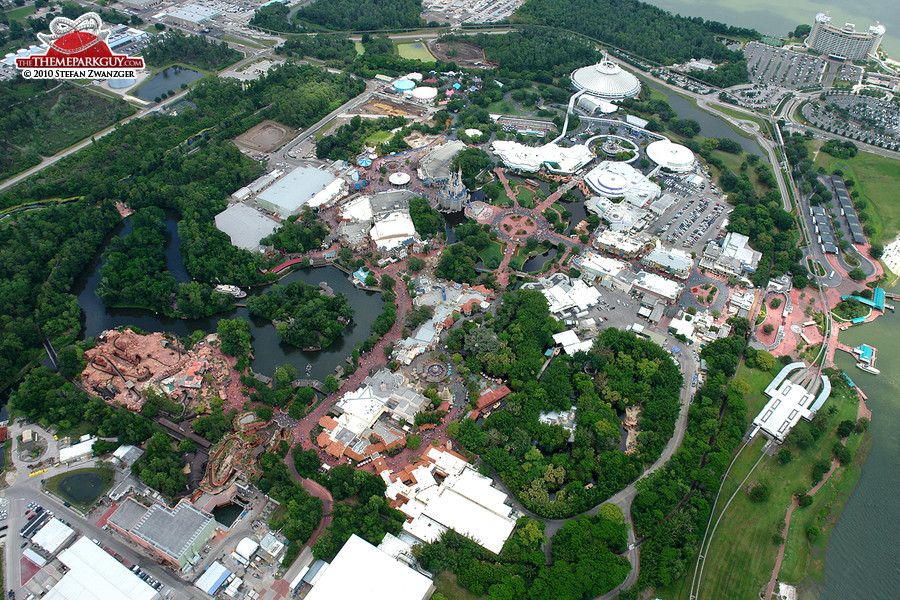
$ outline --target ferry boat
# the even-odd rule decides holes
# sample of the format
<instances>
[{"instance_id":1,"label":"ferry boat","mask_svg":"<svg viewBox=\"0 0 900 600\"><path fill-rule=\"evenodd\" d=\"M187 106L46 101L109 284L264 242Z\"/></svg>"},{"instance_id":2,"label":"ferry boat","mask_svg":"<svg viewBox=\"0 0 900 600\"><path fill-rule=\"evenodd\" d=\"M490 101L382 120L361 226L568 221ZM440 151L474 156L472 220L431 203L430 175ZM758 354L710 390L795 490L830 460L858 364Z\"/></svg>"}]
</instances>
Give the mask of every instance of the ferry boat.
<instances>
[{"instance_id":1,"label":"ferry boat","mask_svg":"<svg viewBox=\"0 0 900 600\"><path fill-rule=\"evenodd\" d=\"M855 365L860 369L871 374L880 374L880 370L873 366L865 363L859 362Z\"/></svg>"},{"instance_id":2,"label":"ferry boat","mask_svg":"<svg viewBox=\"0 0 900 600\"><path fill-rule=\"evenodd\" d=\"M240 299L246 297L247 293L236 286L232 285L223 284L219 284L213 289L217 292L224 294L228 294Z\"/></svg>"}]
</instances>

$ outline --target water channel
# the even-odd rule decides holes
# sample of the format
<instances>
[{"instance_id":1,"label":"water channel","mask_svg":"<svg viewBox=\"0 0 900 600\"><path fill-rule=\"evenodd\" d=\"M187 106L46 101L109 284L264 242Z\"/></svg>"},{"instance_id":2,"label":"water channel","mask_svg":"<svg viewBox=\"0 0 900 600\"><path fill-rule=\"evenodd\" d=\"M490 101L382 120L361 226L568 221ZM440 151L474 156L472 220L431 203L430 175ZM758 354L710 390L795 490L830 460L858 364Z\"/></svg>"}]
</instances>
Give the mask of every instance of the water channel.
<instances>
[{"instance_id":1,"label":"water channel","mask_svg":"<svg viewBox=\"0 0 900 600\"><path fill-rule=\"evenodd\" d=\"M261 374L272 376L277 367L286 364L294 365L301 376L305 374L307 365L312 364L311 377L324 381L327 375L333 373L336 366L345 364L345 360L357 343L366 340L371 334L371 325L383 309L384 304L379 293L360 291L350 283L346 274L335 267L328 267L294 271L281 280L282 285L298 280L315 286L324 281L337 293L345 294L354 312L353 321L341 337L331 346L319 352L305 352L278 339L275 329L268 320L251 317L245 307L238 307L226 313L203 319L174 319L140 309L107 309L95 293L101 279L100 272L102 261L98 254L77 280L72 293L76 295L85 314L85 336L93 337L105 330L127 325L133 325L147 331L163 331L186 337L196 330L214 333L219 319L240 317L250 321L254 356L251 367ZM190 281L179 251L180 240L174 215L168 214L166 228L170 238L166 248L168 269L179 282ZM131 231L131 222L126 219L109 237L124 235ZM251 294L261 294L269 287L252 289Z\"/></svg>"},{"instance_id":2,"label":"water channel","mask_svg":"<svg viewBox=\"0 0 900 600\"><path fill-rule=\"evenodd\" d=\"M204 76L203 73L187 68L179 66L173 66L165 69L157 74L151 79L144 83L132 93L137 97L147 101L152 101L166 93L170 94L179 91L183 84L187 85Z\"/></svg>"}]
</instances>

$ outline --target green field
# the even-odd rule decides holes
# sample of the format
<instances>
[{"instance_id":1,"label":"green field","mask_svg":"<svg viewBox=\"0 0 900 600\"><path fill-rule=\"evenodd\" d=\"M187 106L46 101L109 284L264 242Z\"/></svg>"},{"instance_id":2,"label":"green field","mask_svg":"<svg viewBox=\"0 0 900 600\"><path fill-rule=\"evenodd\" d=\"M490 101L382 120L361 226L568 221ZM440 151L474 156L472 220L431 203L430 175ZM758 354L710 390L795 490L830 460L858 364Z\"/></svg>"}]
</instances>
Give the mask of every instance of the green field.
<instances>
[{"instance_id":1,"label":"green field","mask_svg":"<svg viewBox=\"0 0 900 600\"><path fill-rule=\"evenodd\" d=\"M886 244L893 240L900 231L900 161L861 151L852 159L839 159L820 151L816 153L815 163L825 168L828 173L835 169L843 171L845 177L857 182L855 188L850 188L851 194L854 189L859 191L861 196L875 206L865 209L870 218L869 222L875 227L875 233L871 238L870 242ZM817 141L813 147L817 150L821 145Z\"/></svg>"},{"instance_id":2,"label":"green field","mask_svg":"<svg viewBox=\"0 0 900 600\"><path fill-rule=\"evenodd\" d=\"M744 156L715 150L711 154L719 159L735 174L739 176L742 172L740 169L741 165L745 160ZM751 168L746 171L754 186L757 195L763 196L769 189L759 184L756 177ZM713 171L717 182L719 175L718 169L710 165L711 170Z\"/></svg>"},{"instance_id":3,"label":"green field","mask_svg":"<svg viewBox=\"0 0 900 600\"><path fill-rule=\"evenodd\" d=\"M225 35L221 35L218 39L222 41L235 43L248 47L258 49L262 49L266 47L255 41L251 41L244 38L238 38L233 36Z\"/></svg>"},{"instance_id":4,"label":"green field","mask_svg":"<svg viewBox=\"0 0 900 600\"><path fill-rule=\"evenodd\" d=\"M365 49L362 43L358 41L354 43L355 50L358 55L362 55L365 53Z\"/></svg>"},{"instance_id":5,"label":"green field","mask_svg":"<svg viewBox=\"0 0 900 600\"><path fill-rule=\"evenodd\" d=\"M434 56L428 50L424 43L420 42L415 42L413 43L397 44L396 47L401 58L412 60L419 60L423 62L435 62L436 60Z\"/></svg>"},{"instance_id":6,"label":"green field","mask_svg":"<svg viewBox=\"0 0 900 600\"><path fill-rule=\"evenodd\" d=\"M24 21L27 17L33 15L36 11L35 5L31 4L32 5L25 6L6 12L5 14L8 20L20 20Z\"/></svg>"},{"instance_id":7,"label":"green field","mask_svg":"<svg viewBox=\"0 0 900 600\"><path fill-rule=\"evenodd\" d=\"M489 268L490 260L495 257L498 262L502 260L503 256L502 251L502 245L496 241L492 241L486 248L479 253L480 258L482 259L486 267Z\"/></svg>"},{"instance_id":8,"label":"green field","mask_svg":"<svg viewBox=\"0 0 900 600\"><path fill-rule=\"evenodd\" d=\"M515 191L517 195L517 200L519 205L525 208L534 208L535 204L543 200L544 198L540 192L536 192L524 186L520 185Z\"/></svg>"},{"instance_id":9,"label":"green field","mask_svg":"<svg viewBox=\"0 0 900 600\"><path fill-rule=\"evenodd\" d=\"M523 114L522 112L517 110L512 103L506 100L501 100L490 104L489 104L486 110L492 114L496 114L518 116Z\"/></svg>"},{"instance_id":10,"label":"green field","mask_svg":"<svg viewBox=\"0 0 900 600\"><path fill-rule=\"evenodd\" d=\"M479 600L478 597L458 585L456 581L456 576L449 572L445 571L434 578L434 583L436 587L436 591L444 595L449 600Z\"/></svg>"},{"instance_id":11,"label":"green field","mask_svg":"<svg viewBox=\"0 0 900 600\"><path fill-rule=\"evenodd\" d=\"M838 440L833 428L843 419L856 420L857 402L855 396L841 387L826 403L821 413L827 416L827 429L820 439L804 451L787 443L793 454L793 461L783 465L774 457L764 457L732 502L717 529L708 551L702 579L701 596L725 600L741 600L757 598L760 590L768 582L774 566L778 547L774 540L795 491L811 489L811 465L818 459L831 459L831 446ZM827 538L834 521L858 476L852 467L839 469L817 493L811 506L794 510L779 580L795 584L810 576L820 580ZM727 500L760 457L765 440L757 439L742 451L723 484L714 518L718 517ZM751 370L742 365L737 375L750 385L751 390L746 396L748 421L754 417L765 401L762 391L773 375L757 370ZM687 576L672 587L656 590L657 596L664 600L688 600L694 568L694 563L687 569ZM759 503L749 500L748 489L758 483L765 483L770 491L769 500ZM807 540L805 530L824 513L823 532L812 546ZM847 447L856 452L863 438L855 434L850 436ZM863 459L864 451L853 463ZM828 415L833 405L837 412Z\"/></svg>"},{"instance_id":12,"label":"green field","mask_svg":"<svg viewBox=\"0 0 900 600\"><path fill-rule=\"evenodd\" d=\"M389 140L392 135L390 131L379 130L373 133L366 138L365 142L367 145L376 146Z\"/></svg>"}]
</instances>

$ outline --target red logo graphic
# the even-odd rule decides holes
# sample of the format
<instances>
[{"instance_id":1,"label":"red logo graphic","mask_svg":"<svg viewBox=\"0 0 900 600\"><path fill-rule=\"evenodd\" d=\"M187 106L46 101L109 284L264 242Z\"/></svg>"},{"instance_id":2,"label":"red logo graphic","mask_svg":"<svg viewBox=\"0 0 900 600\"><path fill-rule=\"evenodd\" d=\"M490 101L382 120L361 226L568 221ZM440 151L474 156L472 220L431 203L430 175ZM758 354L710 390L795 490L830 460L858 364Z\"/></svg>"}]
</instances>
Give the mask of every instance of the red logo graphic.
<instances>
[{"instance_id":1,"label":"red logo graphic","mask_svg":"<svg viewBox=\"0 0 900 600\"><path fill-rule=\"evenodd\" d=\"M101 28L103 24L100 16L95 13L86 13L74 20L62 17L54 18L50 26L50 34L37 34L41 41L49 46L44 55L35 54L28 57L16 59L16 64L24 77L36 79L52 79L81 78L98 79L114 77L134 77L137 70L145 68L143 58L133 58L123 54L113 54L106 41L110 32Z\"/></svg>"}]
</instances>

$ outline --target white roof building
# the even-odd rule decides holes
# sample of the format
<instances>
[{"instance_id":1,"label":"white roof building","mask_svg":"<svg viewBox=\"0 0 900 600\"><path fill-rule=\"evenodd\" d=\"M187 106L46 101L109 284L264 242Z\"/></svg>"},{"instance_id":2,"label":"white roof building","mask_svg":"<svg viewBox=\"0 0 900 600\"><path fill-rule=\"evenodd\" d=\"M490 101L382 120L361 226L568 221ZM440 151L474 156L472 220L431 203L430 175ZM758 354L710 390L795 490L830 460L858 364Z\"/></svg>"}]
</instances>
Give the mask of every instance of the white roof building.
<instances>
[{"instance_id":1,"label":"white roof building","mask_svg":"<svg viewBox=\"0 0 900 600\"><path fill-rule=\"evenodd\" d=\"M627 163L615 161L603 161L585 175L584 182L593 190L600 195L612 198L621 197L636 206L643 207L659 197L660 189L658 185L651 181L639 171Z\"/></svg>"},{"instance_id":2,"label":"white roof building","mask_svg":"<svg viewBox=\"0 0 900 600\"><path fill-rule=\"evenodd\" d=\"M389 214L380 219L376 220L370 232L370 237L379 249L385 251L391 251L414 242L417 236L414 224L408 212L397 211Z\"/></svg>"},{"instance_id":3,"label":"white roof building","mask_svg":"<svg viewBox=\"0 0 900 600\"><path fill-rule=\"evenodd\" d=\"M674 304L683 291L684 285L656 274L641 270L638 274L633 284L633 288L650 294L659 298L669 304Z\"/></svg>"},{"instance_id":4,"label":"white roof building","mask_svg":"<svg viewBox=\"0 0 900 600\"><path fill-rule=\"evenodd\" d=\"M57 518L52 518L32 537L32 543L45 550L48 554L53 555L75 535L74 530Z\"/></svg>"},{"instance_id":5,"label":"white roof building","mask_svg":"<svg viewBox=\"0 0 900 600\"><path fill-rule=\"evenodd\" d=\"M249 561L259 548L259 544L255 541L245 536L238 544L235 550L236 553Z\"/></svg>"},{"instance_id":6,"label":"white roof building","mask_svg":"<svg viewBox=\"0 0 900 600\"><path fill-rule=\"evenodd\" d=\"M601 297L600 291L595 287L586 283L580 279L571 279L566 275L558 273L546 278L542 278L536 283L527 283L522 286L526 289L539 289L547 299L550 312L561 317L567 313L579 313L597 305Z\"/></svg>"},{"instance_id":7,"label":"white roof building","mask_svg":"<svg viewBox=\"0 0 900 600\"><path fill-rule=\"evenodd\" d=\"M305 206L316 208L330 203L344 195L347 189L346 182L327 171L312 167L300 166L279 178L257 194L256 200L260 207L284 217L300 213ZM250 186L252 191L254 186Z\"/></svg>"},{"instance_id":8,"label":"white roof building","mask_svg":"<svg viewBox=\"0 0 900 600\"><path fill-rule=\"evenodd\" d=\"M567 174L576 172L593 160L594 155L586 145L578 144L567 148L551 143L535 147L527 146L513 141L497 140L491 143L491 150L507 167L526 172L536 172L546 165L550 172Z\"/></svg>"},{"instance_id":9,"label":"white roof building","mask_svg":"<svg viewBox=\"0 0 900 600\"><path fill-rule=\"evenodd\" d=\"M214 561L194 583L195 586L211 596L215 596L225 580L233 573L218 561Z\"/></svg>"},{"instance_id":10,"label":"white roof building","mask_svg":"<svg viewBox=\"0 0 900 600\"><path fill-rule=\"evenodd\" d=\"M750 248L748 236L734 232L729 232L720 245L716 240L710 241L703 253L699 266L727 276L739 276L746 272L755 272L762 255L759 251Z\"/></svg>"},{"instance_id":11,"label":"white roof building","mask_svg":"<svg viewBox=\"0 0 900 600\"><path fill-rule=\"evenodd\" d=\"M641 86L639 80L632 74L623 70L620 66L609 59L608 54L604 53L603 58L600 63L575 70L571 75L572 86L579 90L583 90L592 95L607 100L619 100L637 96Z\"/></svg>"},{"instance_id":12,"label":"white roof building","mask_svg":"<svg viewBox=\"0 0 900 600\"><path fill-rule=\"evenodd\" d=\"M565 354L571 355L581 351L589 351L593 344L592 340L581 341L578 337L577 333L573 330L568 330L553 335L554 342L562 346Z\"/></svg>"},{"instance_id":13,"label":"white roof building","mask_svg":"<svg viewBox=\"0 0 900 600\"><path fill-rule=\"evenodd\" d=\"M693 268L693 258L686 252L672 248L666 249L657 240L655 248L648 253L642 260L642 264L646 267L660 270L665 272L674 277L681 279L687 279Z\"/></svg>"},{"instance_id":14,"label":"white roof building","mask_svg":"<svg viewBox=\"0 0 900 600\"><path fill-rule=\"evenodd\" d=\"M810 421L831 393L831 385L827 376L820 376L821 390L817 397L803 385L793 383L788 377L792 372L806 367L805 363L799 362L785 366L763 392L771 398L753 421L755 428L751 435L751 439L760 429L766 436L782 443L793 427L802 418Z\"/></svg>"},{"instance_id":15,"label":"white roof building","mask_svg":"<svg viewBox=\"0 0 900 600\"><path fill-rule=\"evenodd\" d=\"M673 318L668 327L673 330L677 334L683 335L687 338L691 338L694 333L694 323L682 318Z\"/></svg>"},{"instance_id":16,"label":"white roof building","mask_svg":"<svg viewBox=\"0 0 900 600\"><path fill-rule=\"evenodd\" d=\"M43 600L158 600L159 595L155 590L99 546L83 536L71 546L60 554L59 559L69 570L49 592L43 596Z\"/></svg>"},{"instance_id":17,"label":"white roof building","mask_svg":"<svg viewBox=\"0 0 900 600\"><path fill-rule=\"evenodd\" d=\"M233 245L248 250L252 250L258 247L261 240L271 234L279 227L279 223L267 215L252 207L241 203L230 205L226 210L215 216L216 228L228 235Z\"/></svg>"},{"instance_id":18,"label":"white roof building","mask_svg":"<svg viewBox=\"0 0 900 600\"><path fill-rule=\"evenodd\" d=\"M430 597L435 588L431 580L417 571L405 565L361 538L353 534L341 549L328 567L321 570L318 579L306 596L307 600L364 599L371 600L425 600Z\"/></svg>"},{"instance_id":19,"label":"white roof building","mask_svg":"<svg viewBox=\"0 0 900 600\"><path fill-rule=\"evenodd\" d=\"M603 219L608 225L611 231L627 233L633 230L641 230L647 226L652 219L651 212L643 208L635 206L627 201L613 202L608 198L599 196L593 196L585 202L584 206L587 210Z\"/></svg>"},{"instance_id":20,"label":"white roof building","mask_svg":"<svg viewBox=\"0 0 900 600\"><path fill-rule=\"evenodd\" d=\"M91 455L93 446L96 440L94 437L59 450L59 462L64 463L84 458Z\"/></svg>"},{"instance_id":21,"label":"white roof building","mask_svg":"<svg viewBox=\"0 0 900 600\"><path fill-rule=\"evenodd\" d=\"M380 473L388 486L385 495L399 503L398 509L411 518L404 525L404 531L425 543L437 540L449 528L474 540L486 549L499 554L505 541L513 532L517 518L515 511L508 503L507 494L494 487L491 479L478 473L460 456L453 452L432 447L422 455L420 462L398 475L386 470ZM437 483L440 477L444 478L442 483Z\"/></svg>"},{"instance_id":22,"label":"white roof building","mask_svg":"<svg viewBox=\"0 0 900 600\"><path fill-rule=\"evenodd\" d=\"M617 259L611 258L592 252L585 252L576 259L576 263L582 272L582 276L586 276L591 279L610 277L614 277L624 270L628 270L629 265L625 262Z\"/></svg>"},{"instance_id":23,"label":"white roof building","mask_svg":"<svg viewBox=\"0 0 900 600\"><path fill-rule=\"evenodd\" d=\"M688 172L694 167L696 159L692 151L683 145L677 144L667 139L662 139L652 143L647 146L646 153L650 159L661 167L665 168L678 173Z\"/></svg>"}]
</instances>

